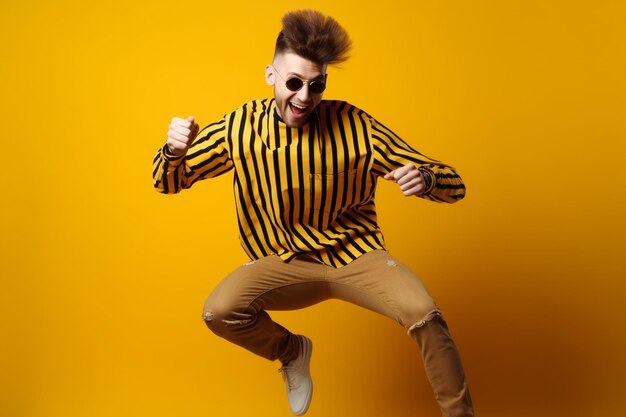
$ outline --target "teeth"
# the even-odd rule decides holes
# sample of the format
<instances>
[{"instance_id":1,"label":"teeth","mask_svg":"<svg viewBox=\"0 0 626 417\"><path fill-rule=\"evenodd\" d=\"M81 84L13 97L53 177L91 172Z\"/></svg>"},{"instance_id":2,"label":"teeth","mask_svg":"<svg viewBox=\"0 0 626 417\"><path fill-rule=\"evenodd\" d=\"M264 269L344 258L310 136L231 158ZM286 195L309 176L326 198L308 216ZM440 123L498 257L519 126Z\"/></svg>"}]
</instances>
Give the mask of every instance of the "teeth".
<instances>
[{"instance_id":1,"label":"teeth","mask_svg":"<svg viewBox=\"0 0 626 417\"><path fill-rule=\"evenodd\" d=\"M293 106L301 110L307 109L306 108L306 106L301 106L294 103L289 103Z\"/></svg>"}]
</instances>

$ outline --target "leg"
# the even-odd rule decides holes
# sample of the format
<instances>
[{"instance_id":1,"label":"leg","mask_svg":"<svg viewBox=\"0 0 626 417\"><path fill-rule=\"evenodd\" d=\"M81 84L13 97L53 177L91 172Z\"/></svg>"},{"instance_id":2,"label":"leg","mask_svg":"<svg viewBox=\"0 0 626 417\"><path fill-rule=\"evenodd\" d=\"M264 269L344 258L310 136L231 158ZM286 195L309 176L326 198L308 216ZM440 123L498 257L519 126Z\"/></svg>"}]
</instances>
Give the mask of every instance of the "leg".
<instances>
[{"instance_id":1,"label":"leg","mask_svg":"<svg viewBox=\"0 0 626 417\"><path fill-rule=\"evenodd\" d=\"M402 325L417 343L421 351L426 373L444 417L468 417L473 416L472 404L459 354L440 311L419 279L405 266L384 251L374 251L362 256L347 266L328 273L333 297L342 299L388 316Z\"/></svg>"},{"instance_id":2,"label":"leg","mask_svg":"<svg viewBox=\"0 0 626 417\"><path fill-rule=\"evenodd\" d=\"M298 356L300 345L298 338L286 329L273 321L265 310L289 310L303 308L329 298L328 287L323 280L323 265L296 260L286 264L275 255L251 262L240 267L220 282L205 303L203 317L206 324L215 334L252 352L270 360L279 359L284 365Z\"/></svg>"},{"instance_id":3,"label":"leg","mask_svg":"<svg viewBox=\"0 0 626 417\"><path fill-rule=\"evenodd\" d=\"M469 417L474 416L472 402L460 357L455 344L450 334L446 323L441 315L435 315L429 320L424 322L423 326L415 327L409 331L410 336L416 341L422 353L425 370L442 412L443 417Z\"/></svg>"}]
</instances>

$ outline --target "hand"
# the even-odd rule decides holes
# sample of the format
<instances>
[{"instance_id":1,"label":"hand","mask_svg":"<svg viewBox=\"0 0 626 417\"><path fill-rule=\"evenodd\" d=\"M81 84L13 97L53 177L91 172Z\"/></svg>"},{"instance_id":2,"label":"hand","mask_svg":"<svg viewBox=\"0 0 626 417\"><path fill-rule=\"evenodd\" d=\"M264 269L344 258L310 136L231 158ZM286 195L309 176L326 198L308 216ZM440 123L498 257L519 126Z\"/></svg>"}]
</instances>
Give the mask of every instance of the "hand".
<instances>
[{"instance_id":1,"label":"hand","mask_svg":"<svg viewBox=\"0 0 626 417\"><path fill-rule=\"evenodd\" d=\"M169 126L168 133L168 138L166 143L169 153L176 157L185 155L190 145L197 135L199 130L199 126L195 121L194 116L190 116L186 119L179 118L177 117L173 118Z\"/></svg>"},{"instance_id":2,"label":"hand","mask_svg":"<svg viewBox=\"0 0 626 417\"><path fill-rule=\"evenodd\" d=\"M393 181L397 183L405 196L420 195L425 191L425 184L422 172L412 164L409 164L390 172L384 176L385 180Z\"/></svg>"}]
</instances>

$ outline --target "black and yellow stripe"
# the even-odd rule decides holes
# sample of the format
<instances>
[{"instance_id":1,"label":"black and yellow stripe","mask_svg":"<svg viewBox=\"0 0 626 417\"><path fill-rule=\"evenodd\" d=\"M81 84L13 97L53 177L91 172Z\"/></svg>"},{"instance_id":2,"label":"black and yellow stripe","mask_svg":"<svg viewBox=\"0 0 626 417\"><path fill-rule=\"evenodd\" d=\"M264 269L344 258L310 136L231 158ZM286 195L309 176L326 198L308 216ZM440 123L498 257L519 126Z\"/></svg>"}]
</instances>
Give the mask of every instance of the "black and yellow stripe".
<instances>
[{"instance_id":1,"label":"black and yellow stripe","mask_svg":"<svg viewBox=\"0 0 626 417\"><path fill-rule=\"evenodd\" d=\"M461 179L452 167L426 157L413 149L390 130L363 111L343 101L321 101L311 122L300 128L288 128L278 116L274 99L264 99L250 102L203 129L194 141L185 157L175 158L167 154L165 147L158 151L153 164L154 187L162 193L175 193L192 186L196 181L234 171L234 193L236 202L241 243L247 254L254 260L275 253L286 261L303 252L334 268L345 265L366 252L384 248L383 235L377 223L374 196L377 178L408 163L413 163L424 173L429 185L421 197L432 201L452 203L464 197L465 188Z\"/></svg>"}]
</instances>

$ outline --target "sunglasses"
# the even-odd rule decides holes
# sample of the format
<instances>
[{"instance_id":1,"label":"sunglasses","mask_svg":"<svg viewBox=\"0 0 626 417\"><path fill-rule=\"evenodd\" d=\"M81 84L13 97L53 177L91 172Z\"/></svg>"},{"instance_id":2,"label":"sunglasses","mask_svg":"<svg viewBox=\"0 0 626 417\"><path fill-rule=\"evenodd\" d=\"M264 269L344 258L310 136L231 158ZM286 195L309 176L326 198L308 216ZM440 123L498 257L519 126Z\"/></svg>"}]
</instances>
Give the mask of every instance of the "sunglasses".
<instances>
[{"instance_id":1,"label":"sunglasses","mask_svg":"<svg viewBox=\"0 0 626 417\"><path fill-rule=\"evenodd\" d=\"M309 81L303 80L295 76L285 80L279 72L274 68L279 77L284 81L287 88L291 91L295 92L300 90L307 82L309 90L312 94L321 94L325 90L326 86L325 80L327 75L324 75L324 81L320 80L315 80Z\"/></svg>"}]
</instances>

